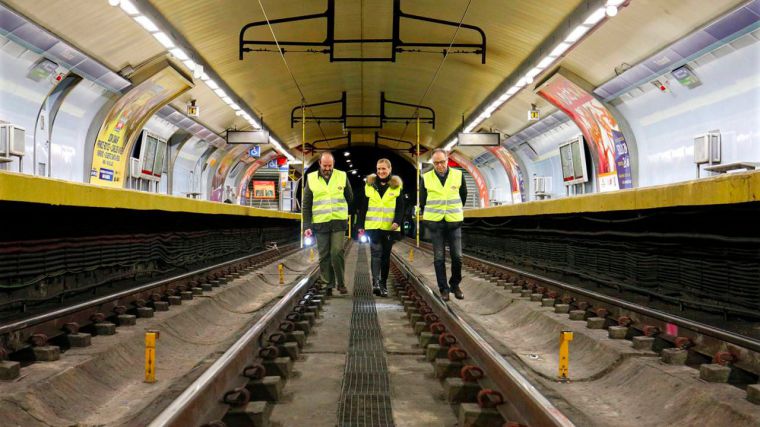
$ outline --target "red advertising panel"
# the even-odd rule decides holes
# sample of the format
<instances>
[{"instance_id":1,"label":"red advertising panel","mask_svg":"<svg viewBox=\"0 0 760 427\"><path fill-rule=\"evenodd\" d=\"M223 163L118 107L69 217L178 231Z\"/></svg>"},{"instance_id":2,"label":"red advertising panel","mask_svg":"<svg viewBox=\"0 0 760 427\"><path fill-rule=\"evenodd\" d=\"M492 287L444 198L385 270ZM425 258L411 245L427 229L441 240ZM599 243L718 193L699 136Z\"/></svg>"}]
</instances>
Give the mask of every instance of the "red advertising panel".
<instances>
[{"instance_id":1,"label":"red advertising panel","mask_svg":"<svg viewBox=\"0 0 760 427\"><path fill-rule=\"evenodd\" d=\"M275 181L253 181L253 199L276 199L275 186Z\"/></svg>"},{"instance_id":2,"label":"red advertising panel","mask_svg":"<svg viewBox=\"0 0 760 427\"><path fill-rule=\"evenodd\" d=\"M520 203L525 201L525 195L523 177L519 166L511 153L503 147L488 147L489 151L493 154L502 165L506 172L510 182L513 203Z\"/></svg>"},{"instance_id":3,"label":"red advertising panel","mask_svg":"<svg viewBox=\"0 0 760 427\"><path fill-rule=\"evenodd\" d=\"M588 92L559 72L557 72L539 87L538 94L566 113L572 119L583 134L596 161L599 188L601 192L632 188L632 177L629 154L626 140L617 122L612 115L610 111Z\"/></svg>"},{"instance_id":4,"label":"red advertising panel","mask_svg":"<svg viewBox=\"0 0 760 427\"><path fill-rule=\"evenodd\" d=\"M485 179L478 169L473 165L471 161L464 156L456 153L451 153L449 157L452 159L468 172L473 178L478 188L480 201L479 206L484 207L489 207L489 195Z\"/></svg>"}]
</instances>

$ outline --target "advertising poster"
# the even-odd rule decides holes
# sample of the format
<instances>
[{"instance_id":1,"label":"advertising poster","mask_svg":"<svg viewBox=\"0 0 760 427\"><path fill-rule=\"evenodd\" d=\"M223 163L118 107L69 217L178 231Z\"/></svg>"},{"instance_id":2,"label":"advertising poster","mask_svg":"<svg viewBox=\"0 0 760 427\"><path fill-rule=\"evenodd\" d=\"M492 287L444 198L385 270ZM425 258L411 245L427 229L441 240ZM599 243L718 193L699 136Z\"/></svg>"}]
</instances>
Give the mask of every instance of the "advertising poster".
<instances>
[{"instance_id":1,"label":"advertising poster","mask_svg":"<svg viewBox=\"0 0 760 427\"><path fill-rule=\"evenodd\" d=\"M231 168L247 150L245 146L239 145L232 145L230 149L219 162L218 168L216 169L212 178L211 186L210 201L223 201L225 197L227 198L234 199L235 197L234 189L228 187L225 189L224 185L229 171ZM242 194L240 191L236 194Z\"/></svg>"},{"instance_id":2,"label":"advertising poster","mask_svg":"<svg viewBox=\"0 0 760 427\"><path fill-rule=\"evenodd\" d=\"M471 161L464 156L452 152L449 157L463 167L473 178L478 189L479 195L478 195L480 203L479 204L480 207L489 207L489 200L487 184L483 176L477 168L473 165Z\"/></svg>"},{"instance_id":3,"label":"advertising poster","mask_svg":"<svg viewBox=\"0 0 760 427\"><path fill-rule=\"evenodd\" d=\"M276 199L275 186L275 181L253 181L253 189L254 193L253 198L256 199Z\"/></svg>"},{"instance_id":4,"label":"advertising poster","mask_svg":"<svg viewBox=\"0 0 760 427\"><path fill-rule=\"evenodd\" d=\"M190 89L192 85L185 77L172 67L167 64L162 69L136 85L116 102L107 115L98 133L93 153L93 158L91 166L90 183L101 186L117 188L122 188L126 180L125 170L135 141L143 125L157 109L169 102L177 96Z\"/></svg>"},{"instance_id":5,"label":"advertising poster","mask_svg":"<svg viewBox=\"0 0 760 427\"><path fill-rule=\"evenodd\" d=\"M525 194L523 178L520 168L513 156L508 150L501 146L499 147L490 147L489 150L503 166L507 174L510 183L512 195L512 202L515 204L525 202Z\"/></svg>"},{"instance_id":6,"label":"advertising poster","mask_svg":"<svg viewBox=\"0 0 760 427\"><path fill-rule=\"evenodd\" d=\"M603 105L588 92L558 72L539 87L538 94L559 108L571 117L583 134L596 161L598 185L601 192L611 191L633 187L630 159L627 143L617 122L607 108Z\"/></svg>"}]
</instances>

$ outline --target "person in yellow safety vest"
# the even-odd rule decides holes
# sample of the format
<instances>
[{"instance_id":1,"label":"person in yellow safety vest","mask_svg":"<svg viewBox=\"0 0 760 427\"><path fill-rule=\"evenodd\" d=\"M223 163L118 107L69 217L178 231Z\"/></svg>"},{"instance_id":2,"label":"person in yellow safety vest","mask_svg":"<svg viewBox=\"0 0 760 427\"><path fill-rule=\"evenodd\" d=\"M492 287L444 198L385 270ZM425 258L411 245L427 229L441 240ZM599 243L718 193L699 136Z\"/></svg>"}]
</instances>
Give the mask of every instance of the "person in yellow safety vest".
<instances>
[{"instance_id":1,"label":"person in yellow safety vest","mask_svg":"<svg viewBox=\"0 0 760 427\"><path fill-rule=\"evenodd\" d=\"M449 293L453 292L457 299L465 298L460 288L462 259L461 226L463 222L463 207L467 198L467 190L462 171L448 167L448 155L443 149L437 148L432 153L433 169L423 174L420 180L420 208L422 212L423 225L432 241L434 256L434 265L437 282L441 297L445 301L449 301ZM446 279L445 256L445 244L447 239L449 243L451 260L451 277L448 283Z\"/></svg>"},{"instance_id":2,"label":"person in yellow safety vest","mask_svg":"<svg viewBox=\"0 0 760 427\"><path fill-rule=\"evenodd\" d=\"M353 200L353 193L345 172L333 168L334 158L330 152L323 152L320 157L318 171L307 174L304 192L303 211L304 235L309 238L315 233L319 253L320 275L320 283L326 286L326 295L332 295L332 289L337 285L338 290L342 295L347 293L344 275L345 270L344 241L350 206Z\"/></svg>"},{"instance_id":3,"label":"person in yellow safety vest","mask_svg":"<svg viewBox=\"0 0 760 427\"><path fill-rule=\"evenodd\" d=\"M391 175L392 168L391 163L387 158L379 159L376 165L376 174L371 174L366 178L365 193L365 201L363 205L363 209L359 208L357 223L360 238L366 233L369 239L371 252L371 266L373 293L377 296L387 297L387 281L389 270L391 249L394 243L401 238L400 225L403 224L404 206L403 186L401 178L396 175Z\"/></svg>"}]
</instances>

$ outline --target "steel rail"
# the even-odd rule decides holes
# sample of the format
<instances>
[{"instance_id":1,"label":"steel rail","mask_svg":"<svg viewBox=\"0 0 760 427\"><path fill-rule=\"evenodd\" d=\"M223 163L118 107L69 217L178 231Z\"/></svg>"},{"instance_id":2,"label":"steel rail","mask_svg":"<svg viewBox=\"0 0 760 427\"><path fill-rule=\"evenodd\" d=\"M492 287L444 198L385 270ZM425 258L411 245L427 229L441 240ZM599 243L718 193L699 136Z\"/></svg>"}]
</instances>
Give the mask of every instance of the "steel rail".
<instances>
[{"instance_id":1,"label":"steel rail","mask_svg":"<svg viewBox=\"0 0 760 427\"><path fill-rule=\"evenodd\" d=\"M662 311L653 309L593 291L512 267L508 267L469 255L464 255L465 258L496 268L507 270L525 277L540 281L571 292L634 312L688 329L703 335L707 335L725 342L737 345L756 352L760 352L760 341L715 327L678 316Z\"/></svg>"},{"instance_id":2,"label":"steel rail","mask_svg":"<svg viewBox=\"0 0 760 427\"><path fill-rule=\"evenodd\" d=\"M512 404L519 411L519 415L531 426L544 426L571 427L575 424L569 419L545 397L522 375L497 352L491 345L435 295L432 289L425 285L422 276L413 272L397 252L392 252L393 257L398 265L412 281L417 289L418 293L424 297L430 307L451 333L456 336L457 341L478 364L503 395L506 401Z\"/></svg>"},{"instance_id":3,"label":"steel rail","mask_svg":"<svg viewBox=\"0 0 760 427\"><path fill-rule=\"evenodd\" d=\"M263 316L198 378L189 386L150 423L149 427L179 426L183 427L201 424L222 418L229 405L223 402L222 397L225 393L237 387L244 386L248 379L241 374L246 366L251 364L257 357L256 348L259 344L261 338L273 324L284 318L287 311L293 307L315 279L318 267L314 266L310 272L301 280Z\"/></svg>"},{"instance_id":4,"label":"steel rail","mask_svg":"<svg viewBox=\"0 0 760 427\"><path fill-rule=\"evenodd\" d=\"M120 300L131 295L151 290L151 289L167 285L173 282L190 278L194 276L241 262L254 257L261 256L274 251L295 249L290 247L295 244L289 244L279 249L270 249L219 263L214 265L195 270L190 272L145 284L138 287L118 292L63 308L16 321L0 325L0 336L12 333L47 322L53 321L62 317L68 316L87 309Z\"/></svg>"}]
</instances>

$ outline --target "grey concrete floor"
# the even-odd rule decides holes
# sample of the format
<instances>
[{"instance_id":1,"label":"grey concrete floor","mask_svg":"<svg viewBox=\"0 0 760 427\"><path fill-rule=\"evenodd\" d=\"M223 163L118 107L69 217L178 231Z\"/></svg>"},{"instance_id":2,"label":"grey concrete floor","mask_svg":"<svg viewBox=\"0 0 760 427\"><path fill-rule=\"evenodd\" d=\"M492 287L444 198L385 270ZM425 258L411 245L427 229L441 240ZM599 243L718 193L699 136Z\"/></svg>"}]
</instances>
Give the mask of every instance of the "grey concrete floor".
<instances>
[{"instance_id":1,"label":"grey concrete floor","mask_svg":"<svg viewBox=\"0 0 760 427\"><path fill-rule=\"evenodd\" d=\"M348 280L349 295L329 299L315 330L295 367L298 374L286 383L283 401L275 405L271 418L273 426L336 426L341 392L342 378L349 341L349 330L353 300L353 284ZM395 426L424 426L435 427L456 425L457 419L452 409L443 398L443 389L441 384L433 375L432 365L424 360L416 339L406 319L402 306L393 298L376 298L376 307L383 338L390 378L392 407ZM353 245L346 258L346 278L353 278L358 256L357 245Z\"/></svg>"}]
</instances>

